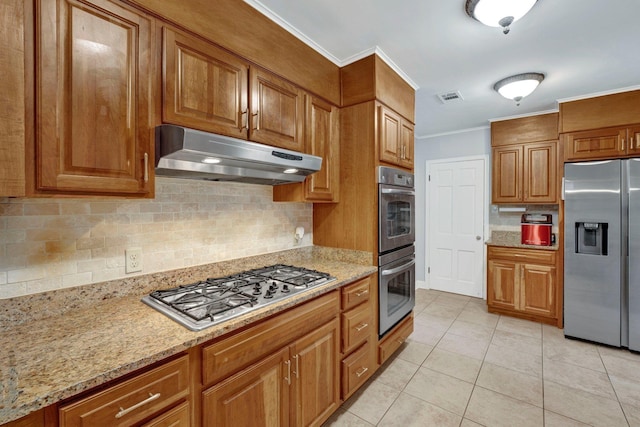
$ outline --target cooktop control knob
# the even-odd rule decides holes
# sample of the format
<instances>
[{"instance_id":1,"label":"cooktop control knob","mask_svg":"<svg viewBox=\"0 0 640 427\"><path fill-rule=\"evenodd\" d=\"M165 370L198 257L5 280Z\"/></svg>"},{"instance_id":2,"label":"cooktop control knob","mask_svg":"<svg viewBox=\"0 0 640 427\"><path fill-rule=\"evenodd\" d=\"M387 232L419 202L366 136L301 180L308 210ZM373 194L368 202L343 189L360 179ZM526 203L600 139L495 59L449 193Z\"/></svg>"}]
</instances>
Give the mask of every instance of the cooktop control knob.
<instances>
[{"instance_id":1,"label":"cooktop control knob","mask_svg":"<svg viewBox=\"0 0 640 427\"><path fill-rule=\"evenodd\" d=\"M290 292L289 288L287 284L284 284L281 290L281 292L285 293L289 293Z\"/></svg>"}]
</instances>

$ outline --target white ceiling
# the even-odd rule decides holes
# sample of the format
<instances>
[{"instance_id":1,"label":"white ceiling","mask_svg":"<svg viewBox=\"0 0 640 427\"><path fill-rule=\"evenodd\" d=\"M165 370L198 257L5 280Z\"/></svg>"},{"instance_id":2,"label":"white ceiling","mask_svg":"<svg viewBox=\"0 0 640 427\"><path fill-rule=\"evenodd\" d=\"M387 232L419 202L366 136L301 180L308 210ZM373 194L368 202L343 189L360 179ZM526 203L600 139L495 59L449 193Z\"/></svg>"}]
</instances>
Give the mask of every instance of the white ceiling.
<instances>
[{"instance_id":1,"label":"white ceiling","mask_svg":"<svg viewBox=\"0 0 640 427\"><path fill-rule=\"evenodd\" d=\"M416 138L487 126L490 119L515 116L557 109L557 100L640 86L640 0L540 0L525 17L513 24L508 35L503 35L501 29L485 26L467 16L464 10L465 0L244 0L303 40L341 67L376 51L416 88ZM516 106L514 102L503 98L492 89L494 83L502 78L523 72L542 72L547 76L536 91ZM445 105L437 98L437 94L459 90L465 100Z\"/></svg>"}]
</instances>

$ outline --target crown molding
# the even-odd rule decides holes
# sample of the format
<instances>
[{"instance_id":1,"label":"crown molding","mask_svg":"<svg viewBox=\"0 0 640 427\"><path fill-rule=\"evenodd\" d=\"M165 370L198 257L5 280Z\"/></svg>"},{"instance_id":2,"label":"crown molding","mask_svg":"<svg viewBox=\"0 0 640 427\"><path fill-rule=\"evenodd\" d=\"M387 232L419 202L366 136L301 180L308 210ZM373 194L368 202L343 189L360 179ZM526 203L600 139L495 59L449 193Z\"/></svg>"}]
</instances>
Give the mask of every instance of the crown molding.
<instances>
[{"instance_id":1,"label":"crown molding","mask_svg":"<svg viewBox=\"0 0 640 427\"><path fill-rule=\"evenodd\" d=\"M620 93L637 90L640 90L640 85L632 86L605 91L588 94L572 97L560 99L557 100L558 103L562 103L580 100L603 96Z\"/></svg>"}]
</instances>

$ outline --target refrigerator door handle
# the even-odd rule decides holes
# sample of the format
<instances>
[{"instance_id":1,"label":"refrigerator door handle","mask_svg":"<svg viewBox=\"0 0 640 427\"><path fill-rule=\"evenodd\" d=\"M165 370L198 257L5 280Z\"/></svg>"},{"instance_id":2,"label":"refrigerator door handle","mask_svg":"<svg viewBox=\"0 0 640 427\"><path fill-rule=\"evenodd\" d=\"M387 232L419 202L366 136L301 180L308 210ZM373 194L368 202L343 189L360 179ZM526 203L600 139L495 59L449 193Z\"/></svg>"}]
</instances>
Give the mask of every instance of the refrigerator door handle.
<instances>
[{"instance_id":1,"label":"refrigerator door handle","mask_svg":"<svg viewBox=\"0 0 640 427\"><path fill-rule=\"evenodd\" d=\"M561 200L565 201L565 177L562 177L561 184Z\"/></svg>"}]
</instances>

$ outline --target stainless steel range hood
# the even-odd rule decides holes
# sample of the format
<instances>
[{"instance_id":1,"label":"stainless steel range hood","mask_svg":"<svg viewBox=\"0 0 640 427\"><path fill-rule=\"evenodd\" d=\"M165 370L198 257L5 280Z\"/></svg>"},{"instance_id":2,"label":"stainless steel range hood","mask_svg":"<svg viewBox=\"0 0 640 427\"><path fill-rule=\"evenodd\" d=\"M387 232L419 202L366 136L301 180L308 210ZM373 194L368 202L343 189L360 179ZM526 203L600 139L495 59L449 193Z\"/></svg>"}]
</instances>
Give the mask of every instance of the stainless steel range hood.
<instances>
[{"instance_id":1,"label":"stainless steel range hood","mask_svg":"<svg viewBox=\"0 0 640 427\"><path fill-rule=\"evenodd\" d=\"M322 158L315 156L215 134L208 133L172 125L162 125L156 128L156 146L155 173L160 176L216 181L229 181L268 185L302 182L306 176L320 170Z\"/></svg>"}]
</instances>

